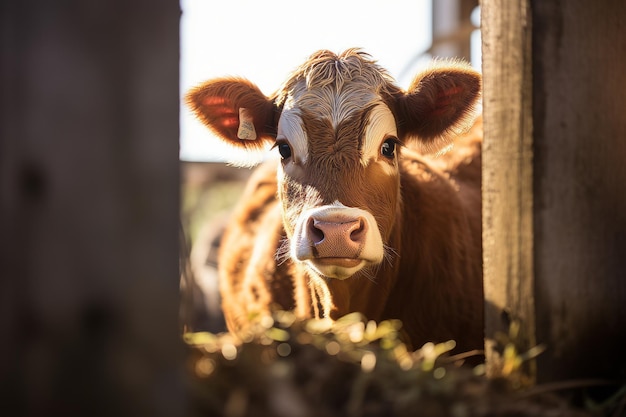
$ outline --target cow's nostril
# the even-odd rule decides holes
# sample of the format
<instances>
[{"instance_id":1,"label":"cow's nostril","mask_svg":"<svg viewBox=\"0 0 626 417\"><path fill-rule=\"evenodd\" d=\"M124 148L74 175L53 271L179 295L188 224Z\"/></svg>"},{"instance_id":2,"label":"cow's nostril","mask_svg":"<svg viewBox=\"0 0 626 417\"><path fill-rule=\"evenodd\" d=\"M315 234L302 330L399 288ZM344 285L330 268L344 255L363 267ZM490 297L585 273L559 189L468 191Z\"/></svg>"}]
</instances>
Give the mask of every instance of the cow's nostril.
<instances>
[{"instance_id":1,"label":"cow's nostril","mask_svg":"<svg viewBox=\"0 0 626 417\"><path fill-rule=\"evenodd\" d=\"M318 222L312 218L309 218L307 225L308 225L308 230L310 239L313 244L316 245L323 241L325 236L323 230L319 227L317 225Z\"/></svg>"},{"instance_id":2,"label":"cow's nostril","mask_svg":"<svg viewBox=\"0 0 626 417\"><path fill-rule=\"evenodd\" d=\"M354 224L354 228L350 233L350 239L354 242L358 242L365 238L366 226L365 221L363 218L359 218Z\"/></svg>"}]
</instances>

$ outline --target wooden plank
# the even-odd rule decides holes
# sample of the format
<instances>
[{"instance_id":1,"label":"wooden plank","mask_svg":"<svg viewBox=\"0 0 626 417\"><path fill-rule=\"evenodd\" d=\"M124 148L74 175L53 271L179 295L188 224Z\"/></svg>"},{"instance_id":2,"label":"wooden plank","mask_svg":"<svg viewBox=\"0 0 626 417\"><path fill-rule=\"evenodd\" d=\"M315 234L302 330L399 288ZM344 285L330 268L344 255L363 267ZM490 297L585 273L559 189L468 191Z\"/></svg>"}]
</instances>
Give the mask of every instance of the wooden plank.
<instances>
[{"instance_id":1,"label":"wooden plank","mask_svg":"<svg viewBox=\"0 0 626 417\"><path fill-rule=\"evenodd\" d=\"M535 248L537 340L547 345L548 351L538 358L539 381L594 377L623 379L626 375L626 191L626 76L626 2L619 0L597 2L575 1L533 2L534 40L533 44L535 173Z\"/></svg>"},{"instance_id":2,"label":"wooden plank","mask_svg":"<svg viewBox=\"0 0 626 417\"><path fill-rule=\"evenodd\" d=\"M494 334L506 331L507 319L519 320L522 332L517 346L524 351L539 343L548 349L527 369L537 382L590 378L623 379L626 374L626 340L623 336L626 325L626 205L626 118L622 115L626 105L626 61L623 23L626 18L626 3L616 0L596 3L583 0L561 1L505 1L485 0L482 5L485 139L484 158L484 245L487 349L488 369L494 374L500 357L492 350Z\"/></svg>"},{"instance_id":3,"label":"wooden plank","mask_svg":"<svg viewBox=\"0 0 626 417\"><path fill-rule=\"evenodd\" d=\"M115 0L103 2L28 0L2 1L0 23L2 29L0 137L0 304L0 372L2 376L3 409L17 409L19 415L152 415L182 415L181 347L178 335L178 219L179 185L178 144L178 29L179 1Z\"/></svg>"},{"instance_id":4,"label":"wooden plank","mask_svg":"<svg viewBox=\"0 0 626 417\"><path fill-rule=\"evenodd\" d=\"M525 0L508 1L500 0L488 0L481 3L484 91L483 101L484 119L483 181L483 222L484 278L486 305L486 354L489 374L494 374L500 360L499 353L495 348L496 333L508 333L510 323L514 320L521 324L521 332L517 344L523 350L531 347L536 343L533 286L533 193L531 85L531 29L529 19L529 2ZM529 373L534 376L534 364L529 361Z\"/></svg>"}]
</instances>

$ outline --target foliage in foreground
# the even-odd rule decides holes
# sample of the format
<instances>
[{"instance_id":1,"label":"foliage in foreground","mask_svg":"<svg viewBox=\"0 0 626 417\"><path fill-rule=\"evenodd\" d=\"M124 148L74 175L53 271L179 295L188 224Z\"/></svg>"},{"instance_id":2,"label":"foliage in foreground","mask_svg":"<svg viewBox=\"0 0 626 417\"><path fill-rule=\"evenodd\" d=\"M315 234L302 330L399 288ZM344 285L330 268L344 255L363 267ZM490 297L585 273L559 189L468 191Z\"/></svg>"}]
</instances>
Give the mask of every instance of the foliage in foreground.
<instances>
[{"instance_id":1,"label":"foliage in foreground","mask_svg":"<svg viewBox=\"0 0 626 417\"><path fill-rule=\"evenodd\" d=\"M438 345L430 344L410 353L399 339L400 322L365 322L359 314L351 314L334 323L316 320L298 322L291 313L282 312L260 322L257 329L243 342L237 342L230 334L188 333L184 338L191 351L189 361L193 416L218 416L232 417L253 416L274 417L389 416L449 416L460 417L483 416L585 416L590 414L570 407L560 398L550 395L530 395L511 382L520 380L514 373L520 357L511 357L509 374L499 378L486 378L482 367L459 366L459 358L446 355L454 346L454 341Z\"/></svg>"}]
</instances>

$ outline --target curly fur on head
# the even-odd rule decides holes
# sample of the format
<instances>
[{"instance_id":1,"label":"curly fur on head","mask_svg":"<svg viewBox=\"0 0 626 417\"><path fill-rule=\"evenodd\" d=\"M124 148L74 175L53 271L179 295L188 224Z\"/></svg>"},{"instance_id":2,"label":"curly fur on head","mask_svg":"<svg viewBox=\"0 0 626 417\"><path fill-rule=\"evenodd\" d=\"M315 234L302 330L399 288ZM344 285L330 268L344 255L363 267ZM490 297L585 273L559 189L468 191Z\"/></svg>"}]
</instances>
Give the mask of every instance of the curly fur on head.
<instances>
[{"instance_id":1,"label":"curly fur on head","mask_svg":"<svg viewBox=\"0 0 626 417\"><path fill-rule=\"evenodd\" d=\"M364 82L373 92L389 89L386 94L390 94L400 89L395 86L393 77L368 54L357 48L351 48L339 54L326 50L319 51L311 55L304 63L291 73L287 80L276 94L277 102L282 102L288 94L293 93L300 81L305 80L304 87L308 89L324 88L332 84L337 91L341 90L347 82Z\"/></svg>"}]
</instances>

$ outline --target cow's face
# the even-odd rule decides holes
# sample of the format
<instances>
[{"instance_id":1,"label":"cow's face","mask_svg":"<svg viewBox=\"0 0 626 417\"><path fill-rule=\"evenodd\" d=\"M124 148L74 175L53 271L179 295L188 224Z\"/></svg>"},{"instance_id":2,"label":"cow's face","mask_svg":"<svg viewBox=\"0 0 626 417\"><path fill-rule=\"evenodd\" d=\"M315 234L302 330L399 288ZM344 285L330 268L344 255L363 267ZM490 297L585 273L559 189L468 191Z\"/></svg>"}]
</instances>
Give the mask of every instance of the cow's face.
<instances>
[{"instance_id":1,"label":"cow's face","mask_svg":"<svg viewBox=\"0 0 626 417\"><path fill-rule=\"evenodd\" d=\"M188 102L202 120L225 140L242 147L258 147L264 142L272 143L281 157L278 173L278 193L282 204L284 225L289 239L288 250L282 250L295 261L303 263L314 273L328 278L345 279L376 266L384 260L392 233L398 226L401 199L398 160L401 143L411 140L433 141L465 126L464 120L478 97L480 86L480 76L467 67L456 64L436 67L418 76L407 93L400 90L386 73L364 54L350 49L340 56L324 51L315 54L293 74L275 96L266 99L253 84L243 80L225 79L210 81L190 92Z\"/></svg>"},{"instance_id":2,"label":"cow's face","mask_svg":"<svg viewBox=\"0 0 626 417\"><path fill-rule=\"evenodd\" d=\"M399 143L395 117L387 104L374 88L371 80L358 76L343 84L307 85L306 80L300 80L288 92L278 124L276 146L281 157L278 177L279 195L283 209L284 226L289 238L289 254L293 260L304 263L317 274L327 277L342 279L350 277L365 267L378 265L385 257L385 248L393 228L400 202L398 160Z\"/></svg>"}]
</instances>

